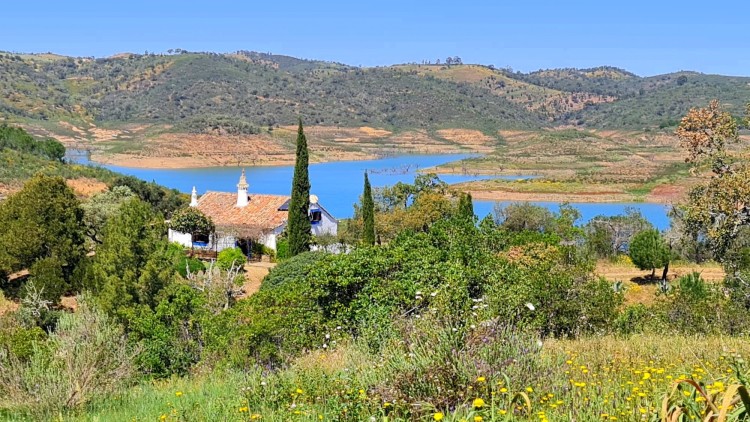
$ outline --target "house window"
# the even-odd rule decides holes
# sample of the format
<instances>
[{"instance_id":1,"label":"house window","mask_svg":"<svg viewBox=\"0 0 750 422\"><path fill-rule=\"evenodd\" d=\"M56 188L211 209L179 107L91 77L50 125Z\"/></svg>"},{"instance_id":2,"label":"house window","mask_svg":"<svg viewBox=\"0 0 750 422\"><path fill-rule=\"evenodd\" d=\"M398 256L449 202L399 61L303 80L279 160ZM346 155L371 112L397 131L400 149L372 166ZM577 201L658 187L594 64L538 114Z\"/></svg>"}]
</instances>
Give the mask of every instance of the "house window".
<instances>
[{"instance_id":1,"label":"house window","mask_svg":"<svg viewBox=\"0 0 750 422\"><path fill-rule=\"evenodd\" d=\"M321 210L317 209L314 209L310 211L310 220L312 224L318 224L321 222L322 218L322 214Z\"/></svg>"}]
</instances>

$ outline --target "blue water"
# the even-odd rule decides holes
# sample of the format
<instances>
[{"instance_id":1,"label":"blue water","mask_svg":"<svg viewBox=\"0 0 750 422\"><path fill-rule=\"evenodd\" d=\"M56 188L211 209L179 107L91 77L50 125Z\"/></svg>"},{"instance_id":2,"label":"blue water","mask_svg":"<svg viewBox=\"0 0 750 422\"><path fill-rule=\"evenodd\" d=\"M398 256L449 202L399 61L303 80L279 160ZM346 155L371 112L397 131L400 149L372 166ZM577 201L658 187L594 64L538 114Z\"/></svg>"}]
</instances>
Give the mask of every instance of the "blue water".
<instances>
[{"instance_id":1,"label":"blue water","mask_svg":"<svg viewBox=\"0 0 750 422\"><path fill-rule=\"evenodd\" d=\"M337 218L345 218L353 216L353 204L358 203L363 187L363 173L368 170L372 187L392 185L398 182L412 183L417 172L437 165L459 160L470 156L451 154L447 155L412 155L362 161L345 161L313 164L309 166L312 193L319 196L321 204ZM131 175L188 193L195 187L200 195L209 190L235 192L241 169L237 167L221 167L186 169L144 169L105 165L104 167L120 173ZM250 193L290 195L293 172L293 166L245 166ZM596 215L611 215L624 214L627 207L636 208L659 229L669 228L668 208L662 205L641 203L632 204L614 203L582 203L573 205L581 211L582 218L578 223L584 223ZM440 175L441 179L450 184L499 177L513 180L527 178L531 176L486 176L464 175ZM475 213L481 218L492 212L495 201L474 201ZM72 151L69 159L88 164L86 156ZM554 202L537 202L557 212L559 204Z\"/></svg>"}]
</instances>

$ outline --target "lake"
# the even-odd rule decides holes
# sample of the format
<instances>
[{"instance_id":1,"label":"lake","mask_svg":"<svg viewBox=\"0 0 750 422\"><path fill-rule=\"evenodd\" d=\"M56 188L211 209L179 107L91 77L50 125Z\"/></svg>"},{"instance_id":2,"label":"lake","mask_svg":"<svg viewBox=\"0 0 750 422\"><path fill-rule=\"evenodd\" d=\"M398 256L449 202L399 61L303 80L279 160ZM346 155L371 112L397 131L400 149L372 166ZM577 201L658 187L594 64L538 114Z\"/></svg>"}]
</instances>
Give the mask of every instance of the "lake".
<instances>
[{"instance_id":1,"label":"lake","mask_svg":"<svg viewBox=\"0 0 750 422\"><path fill-rule=\"evenodd\" d=\"M361 161L345 161L311 164L309 168L312 193L318 196L322 205L339 219L353 216L353 204L359 201L363 186L363 173L368 170L372 187L392 185L398 182L412 183L418 171L472 156L449 154L445 155L408 155ZM188 193L195 187L200 195L209 190L235 192L241 169L237 167L221 167L182 169L146 169L104 165L108 169L121 173L131 175ZM623 215L628 207L637 209L660 230L669 228L668 206L660 204L638 203L572 203L582 214L581 224L598 215ZM293 166L256 166L246 168L247 179L250 186L249 192L256 193L290 195ZM511 180L524 179L532 176L504 176L440 175L441 179L450 184L498 177ZM495 201L474 201L475 212L481 218L493 211ZM72 150L68 158L81 163L89 163L87 156ZM559 204L554 202L533 202L557 212Z\"/></svg>"}]
</instances>

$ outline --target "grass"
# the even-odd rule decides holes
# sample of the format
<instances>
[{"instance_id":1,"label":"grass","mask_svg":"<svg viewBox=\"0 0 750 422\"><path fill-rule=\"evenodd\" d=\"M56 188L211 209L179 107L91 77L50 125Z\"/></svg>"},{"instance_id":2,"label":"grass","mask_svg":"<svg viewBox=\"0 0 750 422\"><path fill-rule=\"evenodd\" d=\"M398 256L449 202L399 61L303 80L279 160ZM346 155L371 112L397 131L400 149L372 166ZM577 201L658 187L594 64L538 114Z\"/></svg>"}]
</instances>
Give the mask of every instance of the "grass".
<instances>
[{"instance_id":1,"label":"grass","mask_svg":"<svg viewBox=\"0 0 750 422\"><path fill-rule=\"evenodd\" d=\"M430 403L411 403L412 420L432 420L437 412L443 413L446 421L474 420L501 421L521 419L558 421L633 420L650 419L659 412L664 398L678 379L694 380L717 392L736 382L737 358L750 354L750 343L739 338L672 336L666 341L664 335L639 335L628 338L619 338L610 336L577 340L550 340L545 342L537 358L540 366L536 370L545 375L534 383L518 384L512 379L477 376L462 386L463 403L454 409L437 409ZM372 355L356 345L348 344L331 351L314 351L296 360L289 368L276 372L265 372L257 368L246 372L232 371L199 372L189 377L142 383L118 395L92 405L83 413L71 416L68 420L158 420L167 421L190 420L262 420L266 421L309 420L356 420L368 414L379 420L401 420L397 417L382 419L392 408L406 405L384 401L382 395L383 387L393 383L394 371L404 371L409 360L421 357ZM689 386L678 393L694 394ZM423 379L416 382L428 384L431 380Z\"/></svg>"}]
</instances>

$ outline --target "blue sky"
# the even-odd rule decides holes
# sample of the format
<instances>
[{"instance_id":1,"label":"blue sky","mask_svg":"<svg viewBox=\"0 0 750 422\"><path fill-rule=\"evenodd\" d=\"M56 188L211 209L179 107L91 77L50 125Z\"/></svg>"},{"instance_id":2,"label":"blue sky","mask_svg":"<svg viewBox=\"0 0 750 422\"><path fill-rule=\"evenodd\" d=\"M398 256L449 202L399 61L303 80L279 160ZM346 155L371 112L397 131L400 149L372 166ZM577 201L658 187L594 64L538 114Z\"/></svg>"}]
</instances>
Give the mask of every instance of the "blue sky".
<instances>
[{"instance_id":1,"label":"blue sky","mask_svg":"<svg viewBox=\"0 0 750 422\"><path fill-rule=\"evenodd\" d=\"M537 1L531 0L497 1L356 1L235 1L223 0L201 1L57 1L22 0L3 3L3 18L0 27L0 50L19 52L54 52L67 55L104 57L121 52L164 52L172 47L195 51L231 52L241 49L341 62L353 65L374 66L460 56L465 63L481 63L527 71L543 68L569 67L618 66L641 75L651 75L680 70L688 70L735 75L750 75L750 1L610 1Z\"/></svg>"}]
</instances>

